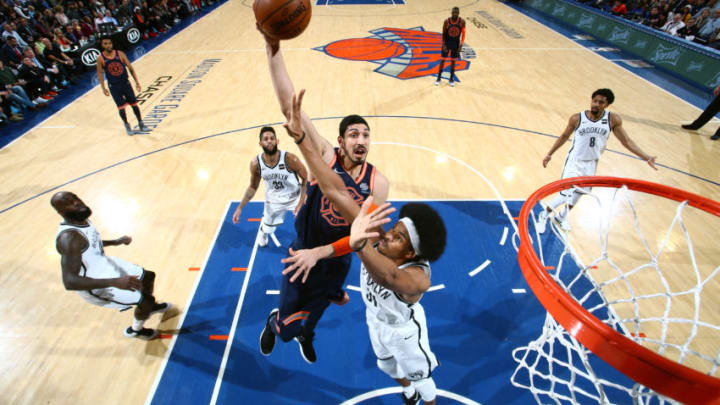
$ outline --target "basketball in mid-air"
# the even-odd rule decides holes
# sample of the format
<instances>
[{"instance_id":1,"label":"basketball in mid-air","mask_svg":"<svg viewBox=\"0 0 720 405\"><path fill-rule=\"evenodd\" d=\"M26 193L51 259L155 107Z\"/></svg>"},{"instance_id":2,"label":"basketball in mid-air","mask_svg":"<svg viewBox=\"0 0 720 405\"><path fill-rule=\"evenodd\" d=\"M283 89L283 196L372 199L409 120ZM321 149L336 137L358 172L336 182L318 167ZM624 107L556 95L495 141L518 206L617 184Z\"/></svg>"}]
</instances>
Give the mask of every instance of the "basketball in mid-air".
<instances>
[{"instance_id":1,"label":"basketball in mid-air","mask_svg":"<svg viewBox=\"0 0 720 405\"><path fill-rule=\"evenodd\" d=\"M253 4L253 10L257 21L262 31L267 35L275 39L284 40L295 38L303 32L310 22L312 12L311 7L310 0L255 0Z\"/></svg>"}]
</instances>

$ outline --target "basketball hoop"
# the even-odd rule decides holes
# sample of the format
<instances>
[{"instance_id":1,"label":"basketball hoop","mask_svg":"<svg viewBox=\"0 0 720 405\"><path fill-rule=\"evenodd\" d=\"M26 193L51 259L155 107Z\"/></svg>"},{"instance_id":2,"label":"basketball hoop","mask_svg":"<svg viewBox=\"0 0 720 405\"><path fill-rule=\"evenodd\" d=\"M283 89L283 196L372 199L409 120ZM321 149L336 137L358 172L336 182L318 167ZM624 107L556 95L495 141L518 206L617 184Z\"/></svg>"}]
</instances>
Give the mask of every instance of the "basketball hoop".
<instances>
[{"instance_id":1,"label":"basketball hoop","mask_svg":"<svg viewBox=\"0 0 720 405\"><path fill-rule=\"evenodd\" d=\"M541 187L529 197L523 206L518 220L520 246L518 250L518 260L528 284L548 313L541 337L527 346L515 350L512 355L519 364L512 378L513 385L530 389L539 404L542 397L548 397L556 403L576 401L576 395L592 398L603 403L611 402L603 391L607 388L619 389L632 397L635 403L649 403L653 398L664 404L670 398L688 404L720 404L720 379L714 377L720 357L718 351L708 354L689 350L687 356L697 355L715 364L707 374L681 364L687 353L682 352L678 363L638 343L636 335L626 329L622 322L633 324L627 320L618 320L612 308L613 303L629 301L635 304L644 299L662 297L668 300L665 317L652 318L652 322L665 323L679 322L676 318L668 319L671 299L681 293L660 292L651 296L633 295L630 300L606 300L604 288L609 284L591 282L593 291L576 294L561 277L559 269L554 276L535 251L540 243L533 244L528 221L535 217L533 210L542 199L559 191L574 188L598 187L613 190L613 202L620 198L626 197L634 217L637 230L651 257L650 263L639 267L658 271L663 276L657 259L663 251L664 244L654 256L638 225L638 217L627 190L649 194L680 202L668 234L677 226L684 232L689 248L692 268L701 281L692 246L682 218L683 211L688 205L720 218L720 203L698 195L670 187L645 181L610 177L576 177L557 181ZM626 387L597 375L587 358L594 354L641 386ZM600 319L590 311L581 304L582 298L592 293L598 294L611 321ZM601 226L602 254L592 263L597 264L605 261L619 272L618 282L628 283L626 275L638 269L623 273L608 256L607 247L607 230ZM720 277L714 278L720 271L719 266L691 290L699 307L701 293L709 282L720 283ZM576 259L576 255L566 238L559 234L565 245L563 254ZM585 388L576 388L577 378L587 379L586 387L593 386L598 393L591 393ZM699 327L696 315L693 319L681 320L695 331ZM666 342L664 338L651 341L662 349L666 346L680 346ZM570 376L557 377L558 369L569 365L576 369L564 372ZM584 267L578 263L579 270L576 278L586 277L589 266ZM634 322L639 326L644 321L636 309ZM719 326L702 322L702 327L720 331ZM518 382L524 372L529 376L529 383ZM545 388L537 388L536 383L545 383ZM690 341L681 348L689 349ZM558 358L565 355L568 360Z\"/></svg>"}]
</instances>

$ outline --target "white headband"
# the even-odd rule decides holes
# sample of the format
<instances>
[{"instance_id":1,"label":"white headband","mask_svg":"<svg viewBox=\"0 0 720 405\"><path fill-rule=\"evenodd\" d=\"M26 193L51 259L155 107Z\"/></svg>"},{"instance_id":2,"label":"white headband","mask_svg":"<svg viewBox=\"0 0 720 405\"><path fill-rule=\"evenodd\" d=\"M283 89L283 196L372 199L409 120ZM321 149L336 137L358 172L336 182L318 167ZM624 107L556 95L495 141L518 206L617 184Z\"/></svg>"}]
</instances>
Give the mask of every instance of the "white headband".
<instances>
[{"instance_id":1,"label":"white headband","mask_svg":"<svg viewBox=\"0 0 720 405\"><path fill-rule=\"evenodd\" d=\"M402 222L405 226L408 232L409 237L414 251L418 257L421 253L419 248L420 240L419 235L413 222L410 218L404 217L399 219L399 222Z\"/></svg>"}]
</instances>

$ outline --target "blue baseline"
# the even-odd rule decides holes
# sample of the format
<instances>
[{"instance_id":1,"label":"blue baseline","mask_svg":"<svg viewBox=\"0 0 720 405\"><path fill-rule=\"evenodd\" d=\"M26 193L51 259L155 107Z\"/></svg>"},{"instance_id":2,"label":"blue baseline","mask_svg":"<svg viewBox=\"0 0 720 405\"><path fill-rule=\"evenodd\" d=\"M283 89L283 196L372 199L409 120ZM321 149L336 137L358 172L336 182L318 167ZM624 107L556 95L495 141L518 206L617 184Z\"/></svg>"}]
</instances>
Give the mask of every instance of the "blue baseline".
<instances>
[{"instance_id":1,"label":"blue baseline","mask_svg":"<svg viewBox=\"0 0 720 405\"><path fill-rule=\"evenodd\" d=\"M92 69L79 75L79 83L68 87L45 108L36 112L27 110L23 112L25 119L21 122L9 124L0 134L0 150L4 147L72 102L97 86L98 84L96 70ZM226 0L220 0L214 4L204 9L197 14L188 17L182 20L165 33L155 38L150 38L140 43L127 52L128 59L133 62L185 29L226 2ZM107 109L115 109L112 100L108 100ZM146 84L151 80L145 76L140 82ZM118 117L117 127L121 128L121 122Z\"/></svg>"},{"instance_id":2,"label":"blue baseline","mask_svg":"<svg viewBox=\"0 0 720 405\"><path fill-rule=\"evenodd\" d=\"M525 404L534 402L529 391L513 387L509 382L516 365L510 353L514 348L528 343L539 335L546 313L531 293L521 274L512 244L513 229L499 201L428 201L444 218L448 231L448 247L442 258L433 265L433 285L444 284L445 288L424 294L422 303L427 312L431 346L441 363L433 374L438 387L481 403ZM268 246L257 252L216 403L335 404L379 388L392 387L397 384L379 370L367 336L363 303L358 291L348 290L351 301L343 307L330 305L316 331L315 345L319 361L311 366L302 361L296 342L278 342L273 353L265 358L258 350L259 335L269 311L278 305L278 296L266 294L267 290L280 290L282 260L294 234L292 215L288 214L285 223L275 232L283 247ZM209 334L229 334L245 273L230 271L230 267L244 267L250 257L258 222L247 222L244 218L261 216L263 203L253 202L244 207L241 223L233 226L231 219L236 203L224 214L223 222L174 347L151 404L209 404L227 341L209 341ZM544 244L545 260L556 260L562 250L561 243L551 243L552 233L546 232ZM366 400L362 404L396 404L400 398L395 394ZM346 284L359 286L359 261L355 257ZM512 216L519 213L523 201L507 201ZM472 278L468 273L488 259L492 263ZM513 288L526 288L527 294L511 294ZM509 232L504 245L499 245L505 227ZM442 403L456 403L443 397ZM394 205L398 208L403 203L395 200Z\"/></svg>"},{"instance_id":3,"label":"blue baseline","mask_svg":"<svg viewBox=\"0 0 720 405\"><path fill-rule=\"evenodd\" d=\"M404 0L317 0L316 4L317 6L326 5L383 5L388 4L403 5L405 4Z\"/></svg>"}]
</instances>

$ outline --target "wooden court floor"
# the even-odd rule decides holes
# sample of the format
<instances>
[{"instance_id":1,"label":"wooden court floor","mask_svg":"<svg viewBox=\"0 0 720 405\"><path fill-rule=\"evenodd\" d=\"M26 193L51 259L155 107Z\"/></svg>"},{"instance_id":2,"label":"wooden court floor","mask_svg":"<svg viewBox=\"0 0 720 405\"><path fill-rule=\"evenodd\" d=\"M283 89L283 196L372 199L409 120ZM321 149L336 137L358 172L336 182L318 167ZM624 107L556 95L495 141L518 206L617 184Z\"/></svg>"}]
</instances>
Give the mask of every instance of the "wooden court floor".
<instances>
[{"instance_id":1,"label":"wooden court floor","mask_svg":"<svg viewBox=\"0 0 720 405\"><path fill-rule=\"evenodd\" d=\"M157 296L184 308L197 274L186 269L201 265L227 201L240 199L248 182L248 161L259 152L256 127L283 120L272 91L262 39L255 29L250 0L236 0L225 4L133 63L144 88L154 82L163 82L141 107L143 114L165 115L152 134L126 137L112 101L96 87L0 152L0 210L16 205L0 214L0 306L4 314L0 323L0 402L12 404L143 404L170 343L165 338L147 343L127 340L121 334L131 315L92 307L62 287L54 237L60 219L49 205L50 190L80 177L59 189L75 191L94 211L92 219L105 239L132 235L131 246L107 248L109 252L158 272ZM693 134L681 130L678 125L697 116L700 110L502 4L491 0L410 0L403 6L315 6L311 23L304 35L281 46L296 89L307 88L304 107L324 136L335 144L339 117L353 113L369 116L372 138L369 159L391 180L390 199L525 199L534 189L559 177L568 145L559 150L546 170L540 162L555 139L537 133L559 135L571 115L588 108L592 90L609 86L617 96L610 110L621 115L629 135L664 166L655 172L642 162L608 151L599 162L598 174L638 178L676 186L720 201L720 187L702 179L720 182L719 146L708 139L716 122ZM458 73L460 85L435 87L431 77L402 80L374 72L377 64L337 59L313 49L342 39L367 37L373 29L422 27L436 33L454 5L461 6L461 17L474 16L488 28L468 24L466 42L477 54L469 69ZM701 244L703 266L716 267L720 262L717 244L705 239ZM520 39L510 37L474 13L484 10L522 35ZM695 223L698 233L718 227L718 219L701 217ZM169 109L164 101L185 80L197 80L174 94L182 99ZM180 317L164 321L159 328L172 334ZM280 132L280 147L297 153L295 146ZM612 137L607 148L625 151ZM580 230L584 225L581 215L572 219ZM657 219L658 236L667 222ZM188 79L201 66L197 79Z\"/></svg>"}]
</instances>

